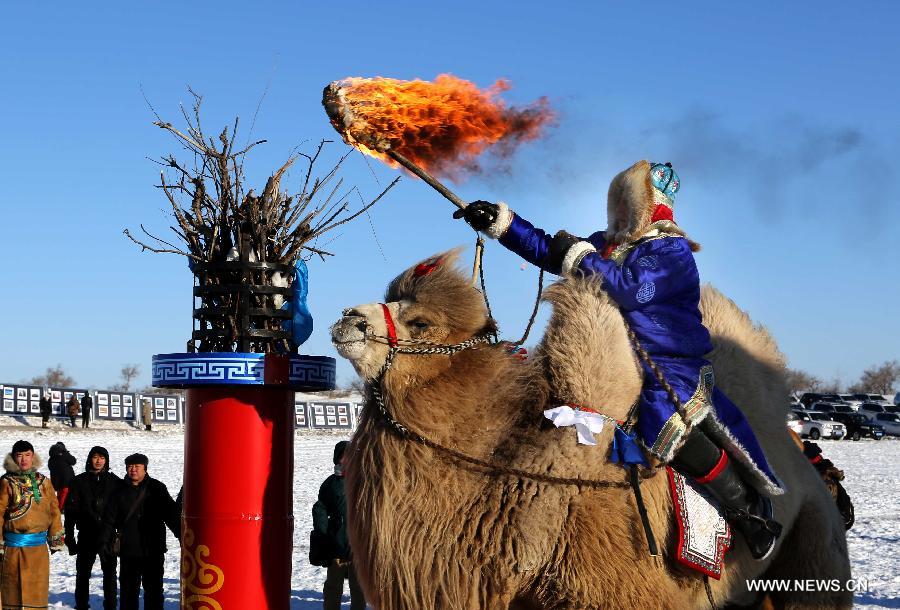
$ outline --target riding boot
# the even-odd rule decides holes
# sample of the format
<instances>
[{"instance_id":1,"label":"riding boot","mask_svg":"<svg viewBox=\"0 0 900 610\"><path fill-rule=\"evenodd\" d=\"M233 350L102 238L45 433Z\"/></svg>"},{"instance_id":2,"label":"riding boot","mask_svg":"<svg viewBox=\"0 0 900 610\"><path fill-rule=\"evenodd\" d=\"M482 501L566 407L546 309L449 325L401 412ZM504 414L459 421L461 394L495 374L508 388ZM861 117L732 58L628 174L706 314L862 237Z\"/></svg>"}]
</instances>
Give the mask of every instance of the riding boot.
<instances>
[{"instance_id":1,"label":"riding boot","mask_svg":"<svg viewBox=\"0 0 900 610\"><path fill-rule=\"evenodd\" d=\"M742 534L754 558L760 560L765 559L771 552L777 539L781 535L782 526L773 519L773 509L770 499L759 494L742 480L737 470L731 463L726 452L718 447L699 430L694 428L672 462L677 469L692 477L706 489L721 505L729 522Z\"/></svg>"}]
</instances>

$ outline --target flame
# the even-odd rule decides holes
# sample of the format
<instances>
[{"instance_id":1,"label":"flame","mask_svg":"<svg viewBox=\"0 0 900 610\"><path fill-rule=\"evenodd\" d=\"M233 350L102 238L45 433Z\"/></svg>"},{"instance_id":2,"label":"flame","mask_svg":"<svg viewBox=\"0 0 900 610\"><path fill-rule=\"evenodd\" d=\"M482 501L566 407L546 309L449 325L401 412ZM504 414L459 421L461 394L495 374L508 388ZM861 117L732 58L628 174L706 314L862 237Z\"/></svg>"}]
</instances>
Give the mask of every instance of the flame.
<instances>
[{"instance_id":1,"label":"flame","mask_svg":"<svg viewBox=\"0 0 900 610\"><path fill-rule=\"evenodd\" d=\"M457 177L463 172L479 169L476 158L489 148L503 156L510 154L520 143L538 138L553 116L546 98L541 98L531 105L523 108L510 107L498 96L510 88L510 83L502 78L485 90L481 90L473 83L448 74L441 74L433 82L418 80L407 81L387 78L349 78L332 83L324 90L323 103L333 125L348 144L393 166L398 165L383 152L395 150L430 172L452 178Z\"/></svg>"}]
</instances>

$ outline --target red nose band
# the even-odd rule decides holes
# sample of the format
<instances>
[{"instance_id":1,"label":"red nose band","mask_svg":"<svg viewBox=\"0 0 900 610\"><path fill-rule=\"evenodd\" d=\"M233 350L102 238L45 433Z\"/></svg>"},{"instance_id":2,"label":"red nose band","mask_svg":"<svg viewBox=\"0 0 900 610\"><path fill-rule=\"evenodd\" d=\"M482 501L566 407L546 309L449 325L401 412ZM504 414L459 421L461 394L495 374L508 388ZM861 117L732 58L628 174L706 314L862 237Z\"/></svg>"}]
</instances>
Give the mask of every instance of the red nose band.
<instances>
[{"instance_id":1,"label":"red nose band","mask_svg":"<svg viewBox=\"0 0 900 610\"><path fill-rule=\"evenodd\" d=\"M381 305L386 325L388 340L389 347L397 347L398 343L395 326L390 313L388 306L382 303Z\"/></svg>"}]
</instances>

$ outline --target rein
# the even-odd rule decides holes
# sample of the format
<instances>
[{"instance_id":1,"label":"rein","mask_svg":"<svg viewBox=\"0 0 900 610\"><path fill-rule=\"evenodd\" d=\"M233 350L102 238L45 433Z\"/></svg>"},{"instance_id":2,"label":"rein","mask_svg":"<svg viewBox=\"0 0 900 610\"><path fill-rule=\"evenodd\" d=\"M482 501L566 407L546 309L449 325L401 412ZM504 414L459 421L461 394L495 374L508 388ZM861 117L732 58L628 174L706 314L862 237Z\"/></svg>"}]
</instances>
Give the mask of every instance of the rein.
<instances>
[{"instance_id":1,"label":"rein","mask_svg":"<svg viewBox=\"0 0 900 610\"><path fill-rule=\"evenodd\" d=\"M628 481L614 481L555 476L523 470L498 464L477 458L441 444L411 430L393 417L386 404L382 390L385 375L391 367L395 354L444 354L451 355L463 350L473 348L482 343L490 343L491 339L489 335L479 335L463 342L451 345L438 344L422 340L396 338L395 326L388 309L383 303L382 308L388 330L388 336L369 334L366 336L387 342L389 346L388 356L377 379L371 386L373 398L382 421L395 433L402 438L418 443L461 462L476 466L494 474L500 474L552 484L594 488L617 488L621 489L633 487L635 472ZM650 478L659 471L657 466L648 474L644 472L639 475L644 478ZM423 347L401 347L401 342L425 346Z\"/></svg>"}]
</instances>

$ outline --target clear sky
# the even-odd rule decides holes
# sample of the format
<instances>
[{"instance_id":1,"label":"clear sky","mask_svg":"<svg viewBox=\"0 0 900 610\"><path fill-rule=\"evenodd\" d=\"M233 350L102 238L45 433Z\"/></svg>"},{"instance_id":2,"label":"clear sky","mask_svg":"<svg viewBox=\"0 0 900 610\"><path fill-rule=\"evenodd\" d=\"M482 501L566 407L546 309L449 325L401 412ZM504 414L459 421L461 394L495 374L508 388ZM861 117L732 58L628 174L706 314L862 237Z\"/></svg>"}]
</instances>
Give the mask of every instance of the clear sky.
<instances>
[{"instance_id":1,"label":"clear sky","mask_svg":"<svg viewBox=\"0 0 900 610\"><path fill-rule=\"evenodd\" d=\"M59 362L84 386L113 384L125 362L142 364L141 384L148 384L152 354L183 350L191 328L191 277L183 258L143 253L121 234L125 227L167 229L155 158L181 149L156 126L144 95L161 116L179 125L179 102L189 103L187 85L204 95L204 120L211 132L240 117L247 128L265 91L252 136L269 140L247 160L249 183L259 189L295 146L336 138L319 104L323 85L349 75L431 79L445 71L487 87L501 76L513 82L504 98L520 105L546 95L560 118L544 140L525 145L511 162L453 186L464 199L501 199L537 225L584 235L605 226L605 192L612 175L641 158L673 162L683 181L675 219L705 248L697 257L702 279L715 284L775 334L791 365L827 379L856 380L863 368L900 357L900 273L898 267L900 89L895 62L900 53L896 4L888 2L745 3L403 2L162 2L148 3L7 3L3 8L0 73L3 128L0 155L0 382L24 380ZM317 326L303 352L335 356L326 331L344 306L379 300L389 279L410 264L437 251L474 241L463 222L450 220L453 207L420 181L406 177L370 216L344 229L329 246L338 256L310 264L310 304ZM493 243L485 257L490 296L504 335L518 338L533 304L537 273ZM396 172L356 153L346 162L344 178L372 197ZM339 383L353 380L352 368L339 361ZM330 161L347 149L339 140L330 147ZM295 171L285 185L297 188L301 176Z\"/></svg>"}]
</instances>

